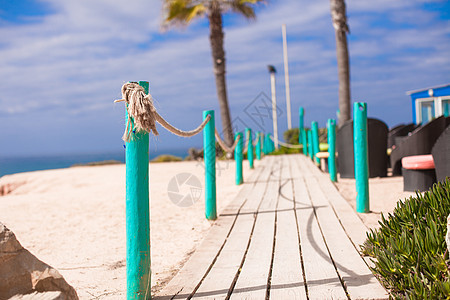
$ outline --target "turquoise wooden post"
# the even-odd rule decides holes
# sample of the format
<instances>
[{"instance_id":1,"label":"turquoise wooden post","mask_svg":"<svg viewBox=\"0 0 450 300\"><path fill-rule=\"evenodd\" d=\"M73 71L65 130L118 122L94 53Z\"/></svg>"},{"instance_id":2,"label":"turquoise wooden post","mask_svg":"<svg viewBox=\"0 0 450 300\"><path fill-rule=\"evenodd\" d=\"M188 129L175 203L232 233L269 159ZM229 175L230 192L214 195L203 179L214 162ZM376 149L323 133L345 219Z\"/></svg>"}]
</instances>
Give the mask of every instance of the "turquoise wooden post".
<instances>
[{"instance_id":1,"label":"turquoise wooden post","mask_svg":"<svg viewBox=\"0 0 450 300\"><path fill-rule=\"evenodd\" d=\"M320 151L319 148L319 140L318 127L318 123L314 121L312 123L312 142L313 146L312 148L313 152L313 156L316 164L320 164L320 159L316 157L316 154Z\"/></svg>"},{"instance_id":2,"label":"turquoise wooden post","mask_svg":"<svg viewBox=\"0 0 450 300\"><path fill-rule=\"evenodd\" d=\"M256 152L256 156L257 160L261 160L261 132L257 132L257 142L255 152Z\"/></svg>"},{"instance_id":3,"label":"turquoise wooden post","mask_svg":"<svg viewBox=\"0 0 450 300\"><path fill-rule=\"evenodd\" d=\"M268 149L268 153L272 153L275 149L275 147L274 143L271 138L271 134L270 133L268 134L267 135Z\"/></svg>"},{"instance_id":4,"label":"turquoise wooden post","mask_svg":"<svg viewBox=\"0 0 450 300\"><path fill-rule=\"evenodd\" d=\"M367 122L367 104L360 102L354 102L354 156L356 187L356 210L360 213L367 213L370 211L369 204L369 183L368 179L369 175L368 156Z\"/></svg>"},{"instance_id":5,"label":"turquoise wooden post","mask_svg":"<svg viewBox=\"0 0 450 300\"><path fill-rule=\"evenodd\" d=\"M242 132L238 132L237 134L236 132L236 139L239 135L240 138L235 148L235 152L236 170L236 185L239 185L243 183L243 134Z\"/></svg>"},{"instance_id":6,"label":"turquoise wooden post","mask_svg":"<svg viewBox=\"0 0 450 300\"><path fill-rule=\"evenodd\" d=\"M329 157L328 158L328 170L330 175L330 179L333 183L337 181L336 162L336 121L333 119L328 119L327 126L327 139L329 147L328 148Z\"/></svg>"},{"instance_id":7,"label":"turquoise wooden post","mask_svg":"<svg viewBox=\"0 0 450 300\"><path fill-rule=\"evenodd\" d=\"M149 134L142 132L134 132L134 124L130 142L126 142L126 240L127 246L126 250L127 280L127 299L143 299L150 298L151 279L150 264L150 230L149 207ZM148 94L149 87L149 83L145 81L138 81L139 85L143 87Z\"/></svg>"},{"instance_id":8,"label":"turquoise wooden post","mask_svg":"<svg viewBox=\"0 0 450 300\"><path fill-rule=\"evenodd\" d=\"M247 154L247 158L249 162L250 169L253 169L254 167L254 160L253 145L253 141L252 132L250 128L246 128L246 135L248 139Z\"/></svg>"},{"instance_id":9,"label":"turquoise wooden post","mask_svg":"<svg viewBox=\"0 0 450 300\"><path fill-rule=\"evenodd\" d=\"M303 154L307 156L308 154L308 149L307 134L305 128L303 128L302 131L302 138L303 150Z\"/></svg>"},{"instance_id":10,"label":"turquoise wooden post","mask_svg":"<svg viewBox=\"0 0 450 300\"><path fill-rule=\"evenodd\" d=\"M301 107L299 109L299 144L301 144L303 140L303 136L304 132L303 133L304 125L304 109L305 108Z\"/></svg>"},{"instance_id":11,"label":"turquoise wooden post","mask_svg":"<svg viewBox=\"0 0 450 300\"><path fill-rule=\"evenodd\" d=\"M208 122L203 130L204 153L205 175L205 213L206 219L210 220L214 220L217 218L216 205L216 158L215 135L215 121L214 110L203 111L203 121L209 114L211 117L210 121Z\"/></svg>"},{"instance_id":12,"label":"turquoise wooden post","mask_svg":"<svg viewBox=\"0 0 450 300\"><path fill-rule=\"evenodd\" d=\"M265 150L264 154L267 154L265 155L269 154L270 150L269 139L269 134L266 134L264 138L264 146Z\"/></svg>"},{"instance_id":13,"label":"turquoise wooden post","mask_svg":"<svg viewBox=\"0 0 450 300\"><path fill-rule=\"evenodd\" d=\"M312 161L313 159L313 150L312 135L312 131L310 130L309 129L307 134L308 140L308 153L311 159Z\"/></svg>"}]
</instances>

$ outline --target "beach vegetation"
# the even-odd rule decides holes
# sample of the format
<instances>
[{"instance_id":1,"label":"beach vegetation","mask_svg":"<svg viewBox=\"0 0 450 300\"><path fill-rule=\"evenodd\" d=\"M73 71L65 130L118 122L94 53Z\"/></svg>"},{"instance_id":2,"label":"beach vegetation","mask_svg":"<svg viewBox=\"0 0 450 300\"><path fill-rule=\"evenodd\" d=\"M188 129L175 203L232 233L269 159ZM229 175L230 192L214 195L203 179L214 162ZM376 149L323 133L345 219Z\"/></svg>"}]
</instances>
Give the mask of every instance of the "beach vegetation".
<instances>
[{"instance_id":1,"label":"beach vegetation","mask_svg":"<svg viewBox=\"0 0 450 300\"><path fill-rule=\"evenodd\" d=\"M283 135L285 143L292 144L296 145L299 144L299 128L293 128L285 131Z\"/></svg>"},{"instance_id":2,"label":"beach vegetation","mask_svg":"<svg viewBox=\"0 0 450 300\"><path fill-rule=\"evenodd\" d=\"M417 192L415 197L399 201L394 211L386 216L382 215L379 229L372 229L367 235L367 239L361 248L363 254L372 257L374 265L371 269L390 292L393 298L398 299L450 299L450 261L446 242L447 226L447 218L450 213L450 181L448 177L445 181L434 184L430 190L422 194Z\"/></svg>"},{"instance_id":3,"label":"beach vegetation","mask_svg":"<svg viewBox=\"0 0 450 300\"><path fill-rule=\"evenodd\" d=\"M116 160L103 160L105 161L100 161L84 163L77 163L70 166L72 167L89 166L97 166L110 165L119 164L123 164L123 162Z\"/></svg>"},{"instance_id":4,"label":"beach vegetation","mask_svg":"<svg viewBox=\"0 0 450 300\"><path fill-rule=\"evenodd\" d=\"M164 154L158 156L152 160L150 161L155 163L166 162L176 162L184 160L180 157L172 155Z\"/></svg>"}]
</instances>

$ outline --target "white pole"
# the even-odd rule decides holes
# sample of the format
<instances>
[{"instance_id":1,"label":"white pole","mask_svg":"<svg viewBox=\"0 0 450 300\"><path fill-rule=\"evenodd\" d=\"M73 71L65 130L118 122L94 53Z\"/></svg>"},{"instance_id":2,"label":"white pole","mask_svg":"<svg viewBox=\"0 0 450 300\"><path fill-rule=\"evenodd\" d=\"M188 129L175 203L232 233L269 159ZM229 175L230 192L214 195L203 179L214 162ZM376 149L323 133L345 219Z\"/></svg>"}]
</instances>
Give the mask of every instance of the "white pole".
<instances>
[{"instance_id":1,"label":"white pole","mask_svg":"<svg viewBox=\"0 0 450 300\"><path fill-rule=\"evenodd\" d=\"M287 114L288 128L289 129L293 128L292 127L291 116L290 93L289 80L288 59L287 48L286 29L286 25L284 23L282 26L283 46L284 65L285 77L286 97Z\"/></svg>"},{"instance_id":2,"label":"white pole","mask_svg":"<svg viewBox=\"0 0 450 300\"><path fill-rule=\"evenodd\" d=\"M278 140L277 121L277 116L276 101L275 82L275 72L271 72L270 74L271 78L271 84L272 104L273 124L274 135L274 139L275 149L278 149Z\"/></svg>"}]
</instances>

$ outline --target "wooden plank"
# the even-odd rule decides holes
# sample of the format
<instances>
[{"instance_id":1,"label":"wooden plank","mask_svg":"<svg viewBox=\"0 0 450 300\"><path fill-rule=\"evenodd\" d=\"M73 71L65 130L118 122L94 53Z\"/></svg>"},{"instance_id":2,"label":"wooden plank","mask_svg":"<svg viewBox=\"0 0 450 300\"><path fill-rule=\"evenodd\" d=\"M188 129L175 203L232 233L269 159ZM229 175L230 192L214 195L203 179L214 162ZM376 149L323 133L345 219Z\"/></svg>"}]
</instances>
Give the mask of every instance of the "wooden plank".
<instances>
[{"instance_id":1,"label":"wooden plank","mask_svg":"<svg viewBox=\"0 0 450 300\"><path fill-rule=\"evenodd\" d=\"M268 184L268 188L263 200L259 211L257 215L255 226L246 257L232 294L230 299L264 299L266 294L268 279L271 266L274 234L275 216L276 205L278 197L278 191L279 183L272 178Z\"/></svg>"},{"instance_id":2,"label":"wooden plank","mask_svg":"<svg viewBox=\"0 0 450 300\"><path fill-rule=\"evenodd\" d=\"M346 234L328 201L322 191L315 177L313 176L306 176L305 181L309 191L311 202L315 207L315 211L322 234L325 240L334 263L342 280L344 283L351 298L360 299L388 299L387 293L374 276ZM303 170L308 170L309 168L303 164Z\"/></svg>"},{"instance_id":3,"label":"wooden plank","mask_svg":"<svg viewBox=\"0 0 450 300\"><path fill-rule=\"evenodd\" d=\"M335 268L329 254L314 213L314 209L311 205L310 207L302 207L296 210L297 216L297 220L300 233L300 239L303 263L309 299L347 299L345 291L341 283ZM294 180L294 189L296 201L300 200L303 202L310 201L306 185L302 177ZM303 173L303 176L307 177L311 174Z\"/></svg>"},{"instance_id":4,"label":"wooden plank","mask_svg":"<svg viewBox=\"0 0 450 300\"><path fill-rule=\"evenodd\" d=\"M334 183L330 181L328 174L321 172L311 164L306 164L318 181L321 189L331 205L341 224L344 230L358 252L360 252L360 245L362 245L366 239L366 233L368 230L367 226L363 223L361 219L349 203L342 197ZM363 256L364 261L369 267L373 267L374 265L370 258Z\"/></svg>"},{"instance_id":5,"label":"wooden plank","mask_svg":"<svg viewBox=\"0 0 450 300\"><path fill-rule=\"evenodd\" d=\"M211 228L203 241L183 267L178 273L157 295L163 297L171 298L176 295L175 299L187 298L194 290L201 280L220 250L235 221L238 212L249 193L253 190L255 183L261 176L270 172L270 161L266 161L265 164L261 164L253 173L251 179L252 184L244 184L236 197L228 207L224 211L225 214L220 216Z\"/></svg>"},{"instance_id":6,"label":"wooden plank","mask_svg":"<svg viewBox=\"0 0 450 300\"><path fill-rule=\"evenodd\" d=\"M255 220L254 214L257 213L262 198L266 190L267 180L272 172L272 167L277 164L275 160L266 158L270 166L270 171L264 172L262 178L255 183L254 190L249 196L246 202L237 217L236 222L220 254L209 272L194 295L193 299L216 299L225 298L231 286L238 271L245 253L250 236Z\"/></svg>"},{"instance_id":7,"label":"wooden plank","mask_svg":"<svg viewBox=\"0 0 450 300\"><path fill-rule=\"evenodd\" d=\"M347 234L357 249L359 251L359 245L363 244L366 238L366 233L368 229L348 202L344 199L335 186L330 180L328 174L321 172L311 164L307 164L308 168L312 169L312 173L319 183L321 189L329 202L332 206L335 212L342 224Z\"/></svg>"},{"instance_id":8,"label":"wooden plank","mask_svg":"<svg viewBox=\"0 0 450 300\"><path fill-rule=\"evenodd\" d=\"M277 218L276 237L270 291L270 298L275 299L307 299L306 291L303 276L299 245L299 238L294 208L296 208L293 190L293 178L291 169L292 165L290 156L283 161L283 169L289 172L282 172L287 175L287 179L282 179L280 193L277 210Z\"/></svg>"}]
</instances>

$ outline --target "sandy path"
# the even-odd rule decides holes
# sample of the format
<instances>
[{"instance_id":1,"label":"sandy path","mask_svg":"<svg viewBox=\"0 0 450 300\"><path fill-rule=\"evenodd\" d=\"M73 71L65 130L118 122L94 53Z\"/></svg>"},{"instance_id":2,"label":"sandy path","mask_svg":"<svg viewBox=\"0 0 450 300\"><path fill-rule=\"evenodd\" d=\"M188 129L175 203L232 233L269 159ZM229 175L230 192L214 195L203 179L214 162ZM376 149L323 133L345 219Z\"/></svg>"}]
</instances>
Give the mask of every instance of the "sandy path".
<instances>
[{"instance_id":1,"label":"sandy path","mask_svg":"<svg viewBox=\"0 0 450 300\"><path fill-rule=\"evenodd\" d=\"M125 241L125 165L111 165L94 167L78 167L66 169L41 171L11 175L0 178L0 186L9 183L22 183L13 192L0 198L0 220L15 233L22 245L43 261L58 269L70 284L75 287L81 299L124 299L126 294ZM191 173L198 178L204 187L204 173L203 164L196 162L150 164L151 214L152 288L156 290L176 272L210 227L211 223L204 218L204 192L199 200L189 207L180 207L171 202L167 193L167 185L172 177L183 172ZM217 180L218 210L223 209L230 200L235 196L239 189L234 183L234 162L220 162ZM244 178L250 175L248 163L244 161Z\"/></svg>"}]
</instances>

